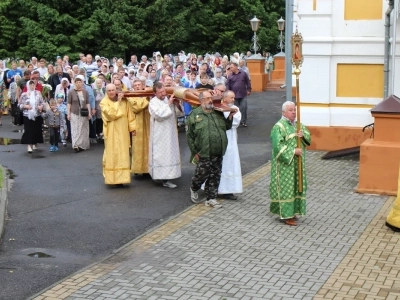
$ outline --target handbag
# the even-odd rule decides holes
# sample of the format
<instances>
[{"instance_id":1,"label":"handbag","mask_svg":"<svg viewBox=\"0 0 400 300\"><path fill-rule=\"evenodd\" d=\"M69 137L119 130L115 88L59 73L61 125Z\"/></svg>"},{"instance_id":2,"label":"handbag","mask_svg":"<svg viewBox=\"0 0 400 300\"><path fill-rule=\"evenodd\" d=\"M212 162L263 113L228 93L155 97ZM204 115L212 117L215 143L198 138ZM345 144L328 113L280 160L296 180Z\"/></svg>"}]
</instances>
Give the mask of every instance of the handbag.
<instances>
[{"instance_id":1,"label":"handbag","mask_svg":"<svg viewBox=\"0 0 400 300\"><path fill-rule=\"evenodd\" d=\"M88 108L82 108L81 105L79 97L78 98L78 102L80 110L80 116L85 117L89 116L89 112Z\"/></svg>"},{"instance_id":2,"label":"handbag","mask_svg":"<svg viewBox=\"0 0 400 300\"><path fill-rule=\"evenodd\" d=\"M89 114L89 110L86 108L80 108L80 116L85 117L87 117Z\"/></svg>"}]
</instances>

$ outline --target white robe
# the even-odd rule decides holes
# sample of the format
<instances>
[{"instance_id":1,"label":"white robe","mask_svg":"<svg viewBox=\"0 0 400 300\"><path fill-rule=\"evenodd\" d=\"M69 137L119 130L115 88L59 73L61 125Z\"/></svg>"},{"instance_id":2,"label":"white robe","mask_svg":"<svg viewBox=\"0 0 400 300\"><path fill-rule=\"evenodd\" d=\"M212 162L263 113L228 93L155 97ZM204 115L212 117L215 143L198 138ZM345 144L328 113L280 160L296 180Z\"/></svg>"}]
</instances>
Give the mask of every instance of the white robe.
<instances>
[{"instance_id":1,"label":"white robe","mask_svg":"<svg viewBox=\"0 0 400 300\"><path fill-rule=\"evenodd\" d=\"M233 116L233 121L232 128L226 131L227 136L228 140L228 144L227 149L223 158L221 179L220 184L218 190L218 194L242 193L243 191L242 178L240 160L238 147L237 140L237 127L239 126L241 118L241 114L237 106L232 106L239 111ZM229 116L229 112L223 112L226 118Z\"/></svg>"},{"instance_id":2,"label":"white robe","mask_svg":"<svg viewBox=\"0 0 400 300\"><path fill-rule=\"evenodd\" d=\"M149 152L149 173L153 180L162 180L173 179L181 177L181 168L179 144L178 138L177 123L174 105L168 105L168 98L161 100L155 97L149 101L150 125Z\"/></svg>"}]
</instances>

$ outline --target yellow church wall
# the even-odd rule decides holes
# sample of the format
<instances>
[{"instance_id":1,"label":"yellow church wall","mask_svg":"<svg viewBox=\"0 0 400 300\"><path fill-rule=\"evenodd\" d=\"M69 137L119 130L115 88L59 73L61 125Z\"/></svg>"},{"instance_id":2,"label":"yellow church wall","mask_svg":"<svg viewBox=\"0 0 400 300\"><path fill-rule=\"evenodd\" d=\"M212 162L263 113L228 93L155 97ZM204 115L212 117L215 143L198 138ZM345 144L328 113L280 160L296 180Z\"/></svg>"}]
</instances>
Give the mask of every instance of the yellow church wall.
<instances>
[{"instance_id":1,"label":"yellow church wall","mask_svg":"<svg viewBox=\"0 0 400 300\"><path fill-rule=\"evenodd\" d=\"M372 108L376 106L374 105L364 104L344 103L319 103L305 102L301 102L300 105L300 107L312 107L319 108L323 107L324 108L331 107L350 108Z\"/></svg>"},{"instance_id":2,"label":"yellow church wall","mask_svg":"<svg viewBox=\"0 0 400 300\"><path fill-rule=\"evenodd\" d=\"M337 64L337 74L336 97L354 97L377 98L382 98L383 96L384 85L383 70L383 64Z\"/></svg>"},{"instance_id":3,"label":"yellow church wall","mask_svg":"<svg viewBox=\"0 0 400 300\"><path fill-rule=\"evenodd\" d=\"M378 20L382 19L383 4L382 0L345 0L344 15L344 20ZM335 0L338 1L340 0Z\"/></svg>"}]
</instances>

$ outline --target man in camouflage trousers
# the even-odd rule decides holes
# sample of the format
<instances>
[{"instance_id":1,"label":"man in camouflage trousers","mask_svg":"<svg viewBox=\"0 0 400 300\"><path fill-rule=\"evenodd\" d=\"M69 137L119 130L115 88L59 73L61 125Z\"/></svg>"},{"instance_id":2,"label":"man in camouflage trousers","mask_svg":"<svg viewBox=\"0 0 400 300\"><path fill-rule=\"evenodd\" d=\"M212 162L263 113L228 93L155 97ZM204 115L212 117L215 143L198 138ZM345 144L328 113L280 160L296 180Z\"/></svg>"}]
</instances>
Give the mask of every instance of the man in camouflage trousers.
<instances>
[{"instance_id":1,"label":"man in camouflage trousers","mask_svg":"<svg viewBox=\"0 0 400 300\"><path fill-rule=\"evenodd\" d=\"M226 119L221 111L214 110L211 92L205 91L200 93L199 98L201 102L201 106L193 110L190 114L187 120L187 136L189 147L191 151L191 161L196 164L196 168L192 180L190 189L192 202L197 204L201 202L198 198L198 192L204 182L205 184L205 192L206 198L205 205L218 208L222 206L216 199L221 176L223 155L224 155L228 144L226 130L231 129L233 116L236 112L231 112Z\"/></svg>"}]
</instances>

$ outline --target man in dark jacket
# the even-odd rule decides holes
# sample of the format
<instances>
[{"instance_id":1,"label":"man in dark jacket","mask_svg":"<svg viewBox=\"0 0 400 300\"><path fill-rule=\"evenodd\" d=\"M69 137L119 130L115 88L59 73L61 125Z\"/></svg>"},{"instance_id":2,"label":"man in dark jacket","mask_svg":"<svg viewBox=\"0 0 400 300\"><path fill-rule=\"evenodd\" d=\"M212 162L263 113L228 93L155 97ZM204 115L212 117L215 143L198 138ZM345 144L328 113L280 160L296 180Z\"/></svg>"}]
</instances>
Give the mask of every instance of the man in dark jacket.
<instances>
[{"instance_id":1,"label":"man in dark jacket","mask_svg":"<svg viewBox=\"0 0 400 300\"><path fill-rule=\"evenodd\" d=\"M191 200L195 203L199 203L198 196L198 191L205 182L205 188L206 200L205 205L217 208L223 206L216 200L222 169L222 160L226 150L228 142L226 131L232 128L232 118L236 111L232 111L226 119L221 111L214 110L211 92L205 91L200 93L199 98L201 102L201 106L193 110L190 114L187 120L187 136L189 147L191 151L191 161L196 164L195 172L192 178L191 189Z\"/></svg>"},{"instance_id":2,"label":"man in dark jacket","mask_svg":"<svg viewBox=\"0 0 400 300\"><path fill-rule=\"evenodd\" d=\"M63 72L63 70L61 66L57 66L56 69L56 73L50 76L48 80L48 84L50 84L52 88L52 89L50 92L50 97L53 98L54 98L55 88L56 90L57 85L61 83L61 79L63 78L67 78L71 84L71 79L68 73Z\"/></svg>"}]
</instances>

